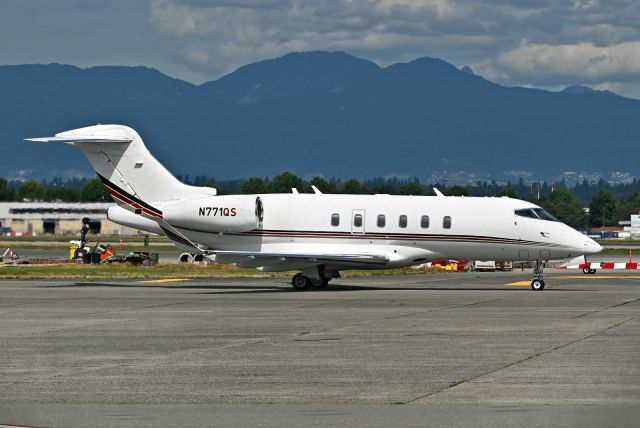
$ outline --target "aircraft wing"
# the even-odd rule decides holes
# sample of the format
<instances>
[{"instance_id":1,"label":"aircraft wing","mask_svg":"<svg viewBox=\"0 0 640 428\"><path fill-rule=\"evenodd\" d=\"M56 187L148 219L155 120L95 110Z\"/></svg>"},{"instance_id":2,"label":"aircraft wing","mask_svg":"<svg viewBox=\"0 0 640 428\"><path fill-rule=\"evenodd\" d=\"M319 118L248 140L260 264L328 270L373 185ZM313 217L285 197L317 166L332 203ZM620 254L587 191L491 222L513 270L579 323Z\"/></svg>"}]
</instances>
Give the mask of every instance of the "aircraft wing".
<instances>
[{"instance_id":1,"label":"aircraft wing","mask_svg":"<svg viewBox=\"0 0 640 428\"><path fill-rule=\"evenodd\" d=\"M280 265L288 267L293 264L335 264L358 265L384 265L388 263L389 259L386 255L378 254L352 254L318 253L314 254L308 253L258 252L234 251L214 251L207 251L207 256L214 256L216 262L223 263L236 263L242 267L255 267Z\"/></svg>"}]
</instances>

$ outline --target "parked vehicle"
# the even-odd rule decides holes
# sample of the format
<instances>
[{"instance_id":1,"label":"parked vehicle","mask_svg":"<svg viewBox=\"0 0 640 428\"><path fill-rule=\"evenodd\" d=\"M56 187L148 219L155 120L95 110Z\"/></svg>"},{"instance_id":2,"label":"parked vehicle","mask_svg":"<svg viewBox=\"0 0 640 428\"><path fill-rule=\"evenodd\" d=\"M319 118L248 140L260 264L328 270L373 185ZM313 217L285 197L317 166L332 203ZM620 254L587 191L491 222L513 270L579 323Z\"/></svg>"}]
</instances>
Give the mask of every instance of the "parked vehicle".
<instances>
[{"instance_id":1,"label":"parked vehicle","mask_svg":"<svg viewBox=\"0 0 640 428\"><path fill-rule=\"evenodd\" d=\"M478 271L495 271L496 269L496 262L494 261L484 261L476 260L473 264L473 270Z\"/></svg>"}]
</instances>

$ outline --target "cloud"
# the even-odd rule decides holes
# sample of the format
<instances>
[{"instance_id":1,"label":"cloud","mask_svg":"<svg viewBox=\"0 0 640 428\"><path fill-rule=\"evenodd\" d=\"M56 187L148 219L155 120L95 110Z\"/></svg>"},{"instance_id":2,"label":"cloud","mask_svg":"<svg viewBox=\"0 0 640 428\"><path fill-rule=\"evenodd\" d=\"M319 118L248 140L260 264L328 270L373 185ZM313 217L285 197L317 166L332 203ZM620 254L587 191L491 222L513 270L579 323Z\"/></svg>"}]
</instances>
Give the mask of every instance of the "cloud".
<instances>
[{"instance_id":1,"label":"cloud","mask_svg":"<svg viewBox=\"0 0 640 428\"><path fill-rule=\"evenodd\" d=\"M153 0L150 9L150 25L166 38L173 38L173 56L189 67L211 75L227 72L245 63L283 54L293 50L348 50L352 53L380 60L384 63L424 55L427 38L442 32L437 23L462 20L466 9L450 0L314 0L271 0L267 5L252 1L217 1L211 2L176 0ZM439 44L434 38L432 45ZM208 64L203 58L210 58Z\"/></svg>"},{"instance_id":2,"label":"cloud","mask_svg":"<svg viewBox=\"0 0 640 428\"><path fill-rule=\"evenodd\" d=\"M40 0L4 0L0 19L0 38L12 41L0 45L0 57L7 63L44 62L63 62L84 66L100 64L149 65L176 77L199 83L216 78L245 64L281 55L296 50L342 50L375 61L381 65L428 56L441 58L458 66L470 64L475 71L502 84L554 87L576 83L604 85L640 96L640 83L637 70L637 45L640 41L640 3L636 0L268 0L148 0L144 1L62 0L47 3Z\"/></svg>"},{"instance_id":3,"label":"cloud","mask_svg":"<svg viewBox=\"0 0 640 428\"><path fill-rule=\"evenodd\" d=\"M458 15L460 10L452 1L448 0L380 0L375 7L377 11L389 14L395 11L403 11L411 13L422 12L435 12L436 18L445 19Z\"/></svg>"},{"instance_id":4,"label":"cloud","mask_svg":"<svg viewBox=\"0 0 640 428\"><path fill-rule=\"evenodd\" d=\"M533 83L547 83L562 80L581 78L583 82L596 83L604 80L613 81L624 81L637 80L640 75L640 42L628 42L607 46L596 46L591 43L582 43L571 45L559 45L537 44L526 42L517 48L497 55L496 66L518 79L526 79Z\"/></svg>"}]
</instances>

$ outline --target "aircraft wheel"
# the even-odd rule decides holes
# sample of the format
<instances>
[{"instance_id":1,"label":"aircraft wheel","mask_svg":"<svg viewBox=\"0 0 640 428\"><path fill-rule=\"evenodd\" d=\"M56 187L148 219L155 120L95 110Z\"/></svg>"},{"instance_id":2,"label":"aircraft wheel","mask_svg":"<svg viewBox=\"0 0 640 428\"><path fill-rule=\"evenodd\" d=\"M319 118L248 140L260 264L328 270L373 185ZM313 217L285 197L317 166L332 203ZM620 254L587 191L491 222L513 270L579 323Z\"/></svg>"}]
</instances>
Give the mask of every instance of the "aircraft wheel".
<instances>
[{"instance_id":1,"label":"aircraft wheel","mask_svg":"<svg viewBox=\"0 0 640 428\"><path fill-rule=\"evenodd\" d=\"M587 274L591 274L591 270L593 270L589 267L585 266L582 270L585 275Z\"/></svg>"},{"instance_id":2,"label":"aircraft wheel","mask_svg":"<svg viewBox=\"0 0 640 428\"><path fill-rule=\"evenodd\" d=\"M534 279L536 280L532 280L531 285L532 290L537 291L543 290L545 286L545 282L543 280L539 279Z\"/></svg>"},{"instance_id":3,"label":"aircraft wheel","mask_svg":"<svg viewBox=\"0 0 640 428\"><path fill-rule=\"evenodd\" d=\"M306 277L299 274L295 274L292 279L292 283L293 287L297 290L305 290L309 288L312 284L310 279Z\"/></svg>"},{"instance_id":4,"label":"aircraft wheel","mask_svg":"<svg viewBox=\"0 0 640 428\"><path fill-rule=\"evenodd\" d=\"M596 269L590 269L589 274L596 274Z\"/></svg>"},{"instance_id":5,"label":"aircraft wheel","mask_svg":"<svg viewBox=\"0 0 640 428\"><path fill-rule=\"evenodd\" d=\"M325 288L328 284L330 279L324 278L320 279L309 279L310 283L313 288L320 289Z\"/></svg>"}]
</instances>

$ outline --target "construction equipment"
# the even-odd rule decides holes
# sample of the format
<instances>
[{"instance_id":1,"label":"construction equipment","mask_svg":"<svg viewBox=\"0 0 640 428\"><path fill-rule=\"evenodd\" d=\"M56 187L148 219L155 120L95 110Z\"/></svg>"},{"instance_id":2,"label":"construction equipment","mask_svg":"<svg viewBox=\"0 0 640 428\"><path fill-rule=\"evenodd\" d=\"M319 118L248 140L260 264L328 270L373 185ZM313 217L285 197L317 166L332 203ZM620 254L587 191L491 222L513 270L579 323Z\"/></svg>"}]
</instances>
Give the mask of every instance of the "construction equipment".
<instances>
[{"instance_id":1,"label":"construction equipment","mask_svg":"<svg viewBox=\"0 0 640 428\"><path fill-rule=\"evenodd\" d=\"M11 248L7 248L7 250L0 257L0 263L11 264L15 263L18 261L19 257Z\"/></svg>"},{"instance_id":2,"label":"construction equipment","mask_svg":"<svg viewBox=\"0 0 640 428\"><path fill-rule=\"evenodd\" d=\"M126 255L118 255L110 244L105 245L98 242L92 247L87 246L86 236L89 230L89 223L91 222L89 218L83 218L82 222L81 235L80 240L74 240L70 241L70 259L83 264L97 264L128 263L138 265L151 266L157 264L159 260L159 254L155 253L139 251L131 252Z\"/></svg>"}]
</instances>

